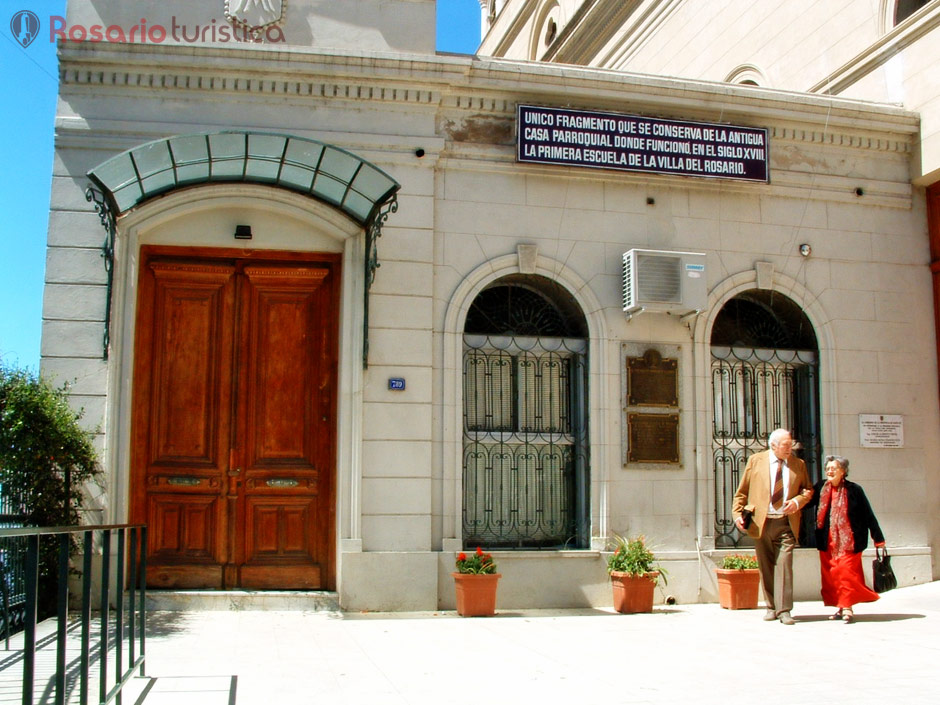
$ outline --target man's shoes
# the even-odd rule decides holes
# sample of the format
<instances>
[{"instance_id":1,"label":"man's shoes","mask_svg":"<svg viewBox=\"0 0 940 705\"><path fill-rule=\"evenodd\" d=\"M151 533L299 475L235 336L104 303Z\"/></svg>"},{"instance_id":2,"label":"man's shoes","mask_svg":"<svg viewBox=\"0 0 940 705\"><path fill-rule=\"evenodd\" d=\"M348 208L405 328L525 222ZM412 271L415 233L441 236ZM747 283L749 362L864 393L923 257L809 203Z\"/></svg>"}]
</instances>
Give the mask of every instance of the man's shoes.
<instances>
[{"instance_id":1,"label":"man's shoes","mask_svg":"<svg viewBox=\"0 0 940 705\"><path fill-rule=\"evenodd\" d=\"M783 612L779 614L779 620L782 624L787 625L794 625L795 622L790 613L791 612Z\"/></svg>"},{"instance_id":2,"label":"man's shoes","mask_svg":"<svg viewBox=\"0 0 940 705\"><path fill-rule=\"evenodd\" d=\"M775 611L771 609L767 609L763 617L763 621L775 621L777 618Z\"/></svg>"}]
</instances>

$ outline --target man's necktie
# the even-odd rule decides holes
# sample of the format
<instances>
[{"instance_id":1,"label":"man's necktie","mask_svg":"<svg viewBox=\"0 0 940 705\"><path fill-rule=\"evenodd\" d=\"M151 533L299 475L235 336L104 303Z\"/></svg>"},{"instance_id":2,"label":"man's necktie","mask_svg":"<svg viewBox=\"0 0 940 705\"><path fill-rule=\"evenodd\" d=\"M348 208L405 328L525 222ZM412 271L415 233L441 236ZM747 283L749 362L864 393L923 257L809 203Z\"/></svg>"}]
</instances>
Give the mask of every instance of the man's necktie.
<instances>
[{"instance_id":1,"label":"man's necktie","mask_svg":"<svg viewBox=\"0 0 940 705\"><path fill-rule=\"evenodd\" d=\"M782 471L783 465L783 461L777 460L777 467L771 501L772 507L776 510L782 510L783 494L783 476Z\"/></svg>"}]
</instances>

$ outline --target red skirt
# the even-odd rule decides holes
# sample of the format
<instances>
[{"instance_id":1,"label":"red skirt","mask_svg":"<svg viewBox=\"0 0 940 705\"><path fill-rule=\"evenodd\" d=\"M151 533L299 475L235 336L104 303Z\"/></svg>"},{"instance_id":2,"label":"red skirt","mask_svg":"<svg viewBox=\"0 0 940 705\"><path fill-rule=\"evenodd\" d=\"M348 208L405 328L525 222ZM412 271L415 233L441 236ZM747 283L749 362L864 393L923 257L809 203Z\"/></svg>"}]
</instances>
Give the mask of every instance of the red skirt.
<instances>
[{"instance_id":1,"label":"red skirt","mask_svg":"<svg viewBox=\"0 0 940 705\"><path fill-rule=\"evenodd\" d=\"M821 587L822 600L826 606L834 606L840 608L849 608L858 603L872 602L879 599L879 595L866 586L861 560L861 553L846 553L837 557L832 557L828 551L820 551Z\"/></svg>"}]
</instances>

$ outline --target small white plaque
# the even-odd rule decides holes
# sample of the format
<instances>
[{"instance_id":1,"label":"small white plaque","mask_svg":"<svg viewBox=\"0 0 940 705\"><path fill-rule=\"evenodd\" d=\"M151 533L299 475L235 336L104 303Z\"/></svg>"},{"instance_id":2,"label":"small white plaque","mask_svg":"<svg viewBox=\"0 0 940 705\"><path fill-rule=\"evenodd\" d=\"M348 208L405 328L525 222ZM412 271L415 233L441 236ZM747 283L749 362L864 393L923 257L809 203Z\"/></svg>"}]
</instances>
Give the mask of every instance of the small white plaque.
<instances>
[{"instance_id":1,"label":"small white plaque","mask_svg":"<svg viewBox=\"0 0 940 705\"><path fill-rule=\"evenodd\" d=\"M862 447L873 448L900 448L904 447L903 428L903 415L859 414L860 443Z\"/></svg>"}]
</instances>

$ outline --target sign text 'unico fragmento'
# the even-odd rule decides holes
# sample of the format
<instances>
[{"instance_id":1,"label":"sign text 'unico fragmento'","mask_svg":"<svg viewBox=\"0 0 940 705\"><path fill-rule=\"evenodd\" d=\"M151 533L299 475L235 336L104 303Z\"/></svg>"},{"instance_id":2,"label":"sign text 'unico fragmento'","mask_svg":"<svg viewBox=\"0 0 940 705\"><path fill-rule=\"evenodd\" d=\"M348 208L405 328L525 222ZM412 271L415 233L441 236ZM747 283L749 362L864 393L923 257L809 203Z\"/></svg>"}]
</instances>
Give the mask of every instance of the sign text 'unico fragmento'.
<instances>
[{"instance_id":1,"label":"sign text 'unico fragmento'","mask_svg":"<svg viewBox=\"0 0 940 705\"><path fill-rule=\"evenodd\" d=\"M679 121L622 114L518 105L518 161L705 177L769 182L768 134L766 129L718 124Z\"/></svg>"}]
</instances>

